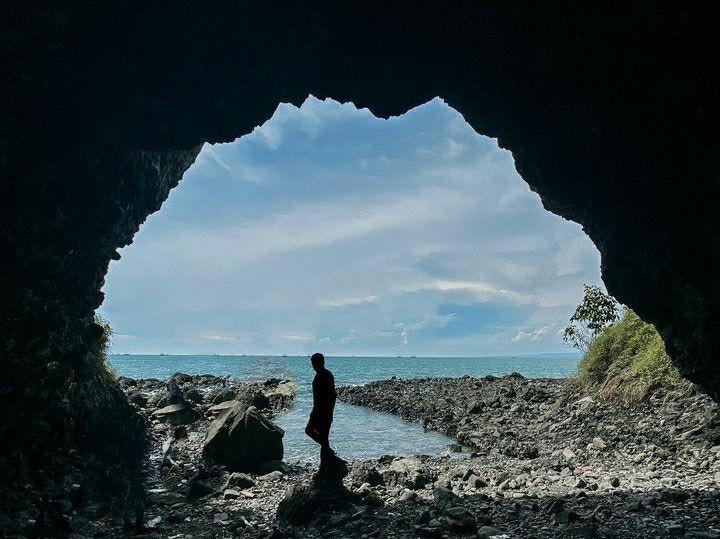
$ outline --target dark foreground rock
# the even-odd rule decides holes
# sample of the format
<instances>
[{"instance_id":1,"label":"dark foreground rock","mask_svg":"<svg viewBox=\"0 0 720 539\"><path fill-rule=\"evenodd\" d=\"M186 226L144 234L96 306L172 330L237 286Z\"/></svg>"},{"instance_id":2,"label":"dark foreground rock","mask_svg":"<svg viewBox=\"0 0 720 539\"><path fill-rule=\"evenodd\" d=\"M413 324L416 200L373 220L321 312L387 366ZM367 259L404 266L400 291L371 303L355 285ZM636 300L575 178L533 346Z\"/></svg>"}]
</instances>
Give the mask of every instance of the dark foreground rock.
<instances>
[{"instance_id":1,"label":"dark foreground rock","mask_svg":"<svg viewBox=\"0 0 720 539\"><path fill-rule=\"evenodd\" d=\"M278 523L283 527L305 525L312 523L317 525L324 520L333 528L360 517L367 508L367 505L363 506L363 497L357 493L348 490L341 481L327 481L319 480L317 476L299 481L289 486L277 510Z\"/></svg>"},{"instance_id":2,"label":"dark foreground rock","mask_svg":"<svg viewBox=\"0 0 720 539\"><path fill-rule=\"evenodd\" d=\"M284 431L275 425L261 414L254 406L246 407L238 403L231 408L222 413L210 426L203 448L203 453L206 459L225 466L231 471L257 471L265 462L283 460L283 441Z\"/></svg>"}]
</instances>

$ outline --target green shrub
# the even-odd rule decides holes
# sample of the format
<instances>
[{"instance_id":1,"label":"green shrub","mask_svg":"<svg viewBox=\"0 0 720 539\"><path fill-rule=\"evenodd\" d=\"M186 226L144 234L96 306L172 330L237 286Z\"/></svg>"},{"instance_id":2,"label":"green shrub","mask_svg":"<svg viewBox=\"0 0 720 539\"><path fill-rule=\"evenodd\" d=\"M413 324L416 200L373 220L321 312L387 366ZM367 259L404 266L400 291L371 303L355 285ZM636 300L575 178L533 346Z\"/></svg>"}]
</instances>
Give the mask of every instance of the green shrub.
<instances>
[{"instance_id":1,"label":"green shrub","mask_svg":"<svg viewBox=\"0 0 720 539\"><path fill-rule=\"evenodd\" d=\"M585 386L599 386L601 393L607 396L618 396L631 400L641 400L658 387L672 387L681 381L679 373L667 354L661 337L654 326L641 319L629 308L620 321L608 327L592 341L587 352L578 366L578 379Z\"/></svg>"},{"instance_id":2,"label":"green shrub","mask_svg":"<svg viewBox=\"0 0 720 539\"><path fill-rule=\"evenodd\" d=\"M113 332L109 322L97 314L94 315L94 323L102 328L102 334L97 343L96 348L93 352L99 359L104 369L105 373L109 375L113 378L117 378L117 374L115 370L109 362L109 349Z\"/></svg>"}]
</instances>

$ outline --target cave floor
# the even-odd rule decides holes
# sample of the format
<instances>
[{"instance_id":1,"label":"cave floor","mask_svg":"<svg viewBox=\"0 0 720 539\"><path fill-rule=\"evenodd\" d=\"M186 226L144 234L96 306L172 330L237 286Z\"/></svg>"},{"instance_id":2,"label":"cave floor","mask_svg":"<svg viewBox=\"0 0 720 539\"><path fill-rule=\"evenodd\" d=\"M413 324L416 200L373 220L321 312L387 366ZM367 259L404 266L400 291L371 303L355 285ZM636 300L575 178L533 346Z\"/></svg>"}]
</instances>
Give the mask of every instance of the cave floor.
<instances>
[{"instance_id":1,"label":"cave floor","mask_svg":"<svg viewBox=\"0 0 720 539\"><path fill-rule=\"evenodd\" d=\"M506 378L490 380L461 379L437 381L412 381L401 391L390 391L385 381L352 395L340 389L342 399L377 409L394 408L393 412L458 437L470 450L459 457L392 457L353 462L344 486L359 496L356 503L329 514L312 507L306 526L286 526L276 518L276 508L290 486L308 480L315 471L312 463L279 464L261 474L250 474L242 487L228 487L228 472L211 468L201 480L212 491L191 502L186 495L197 478L204 420L188 426L189 436L166 445L173 427L155 420L153 430L156 442L155 471L150 475L145 514L146 536L175 538L206 537L457 537L467 536L517 538L596 537L720 537L720 449L709 426L718 405L695 391L660 392L641 405L606 403L561 381ZM97 536L130 536L119 519L104 519L90 522L86 533Z\"/></svg>"}]
</instances>

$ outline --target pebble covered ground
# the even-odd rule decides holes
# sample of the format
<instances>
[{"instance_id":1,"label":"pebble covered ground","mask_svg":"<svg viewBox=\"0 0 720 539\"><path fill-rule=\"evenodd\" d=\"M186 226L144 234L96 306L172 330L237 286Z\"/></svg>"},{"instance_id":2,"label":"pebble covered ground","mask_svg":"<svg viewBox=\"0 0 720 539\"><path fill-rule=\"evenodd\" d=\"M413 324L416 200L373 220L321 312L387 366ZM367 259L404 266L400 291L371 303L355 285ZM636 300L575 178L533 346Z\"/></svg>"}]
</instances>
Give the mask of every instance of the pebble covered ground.
<instances>
[{"instance_id":1,"label":"pebble covered ground","mask_svg":"<svg viewBox=\"0 0 720 539\"><path fill-rule=\"evenodd\" d=\"M265 403L264 413L271 418L292 404L293 384L276 380L266 384L230 384L216 377L186 377L181 384L183 394L194 398L198 419L178 427L157 411L167 402L163 383L156 380L124 380L123 386L141 413L147 417L153 433L153 452L149 465L145 515L146 537L190 538L195 537L488 537L498 538L617 537L637 538L654 537L720 538L720 439L718 435L718 405L687 385L676 391L656 391L647 402L632 405L600 400L565 381L527 379L515 374L501 378L391 380L338 389L343 401L395 414L457 438L459 455L451 457L393 456L351 463L351 472L337 488L337 500L347 494L349 502L326 513L311 505L303 525L290 525L277 517L277 506L293 486L311 482L315 470L311 464L271 463L257 474L234 473L202 462L201 447L215 407L231 400L255 399ZM133 536L120 518L93 520L75 536Z\"/></svg>"}]
</instances>

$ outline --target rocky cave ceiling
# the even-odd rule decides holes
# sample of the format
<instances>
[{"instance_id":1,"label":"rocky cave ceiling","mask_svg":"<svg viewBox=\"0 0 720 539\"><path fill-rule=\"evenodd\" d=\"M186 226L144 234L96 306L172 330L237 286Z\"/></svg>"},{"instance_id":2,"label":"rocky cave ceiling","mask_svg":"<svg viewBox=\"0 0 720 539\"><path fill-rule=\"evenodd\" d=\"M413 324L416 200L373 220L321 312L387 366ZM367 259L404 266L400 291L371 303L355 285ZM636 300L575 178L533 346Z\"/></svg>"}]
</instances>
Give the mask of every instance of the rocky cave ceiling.
<instances>
[{"instance_id":1,"label":"rocky cave ceiling","mask_svg":"<svg viewBox=\"0 0 720 539\"><path fill-rule=\"evenodd\" d=\"M279 102L301 103L308 94L352 102L381 116L397 115L438 95L459 111L478 132L495 138L513 153L518 170L551 212L581 223L602 254L603 277L610 292L660 328L671 354L685 374L719 396L720 308L720 243L718 239L719 84L718 9L714 3L646 2L615 4L494 2L460 3L370 2L149 3L135 9L120 3L111 6L12 1L3 5L2 64L0 162L2 168L0 246L6 262L0 271L4 294L2 321L6 335L6 358L31 356L38 340L82 327L102 300L102 279L117 248L127 244L149 213L156 210L193 160L203 142L230 141L268 120ZM69 358L78 351L67 346L62 353Z\"/></svg>"}]
</instances>

